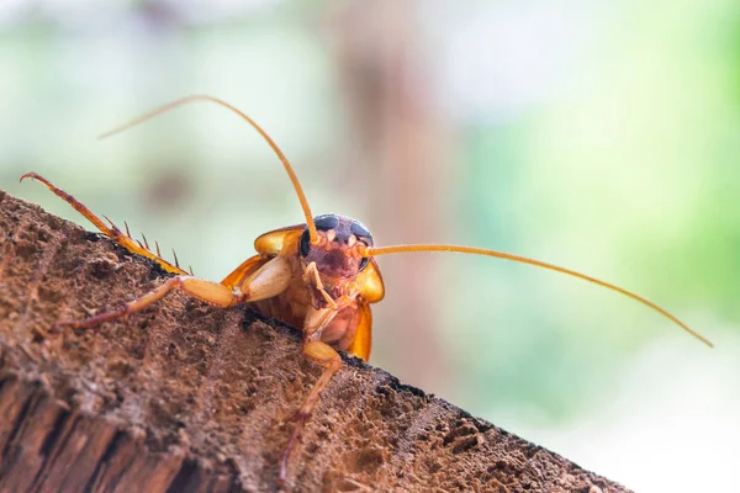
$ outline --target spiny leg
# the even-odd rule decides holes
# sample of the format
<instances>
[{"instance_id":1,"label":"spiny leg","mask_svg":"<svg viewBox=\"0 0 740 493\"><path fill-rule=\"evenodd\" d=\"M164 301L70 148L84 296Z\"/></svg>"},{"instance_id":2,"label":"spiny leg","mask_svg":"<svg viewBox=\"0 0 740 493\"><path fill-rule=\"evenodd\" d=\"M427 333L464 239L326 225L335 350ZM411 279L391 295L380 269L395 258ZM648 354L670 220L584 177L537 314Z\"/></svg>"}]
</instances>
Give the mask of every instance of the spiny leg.
<instances>
[{"instance_id":1,"label":"spiny leg","mask_svg":"<svg viewBox=\"0 0 740 493\"><path fill-rule=\"evenodd\" d=\"M180 290L193 297L225 309L242 301L242 296L231 289L223 285L189 276L177 276L169 279L159 286L138 298L125 304L122 308L101 313L81 321L73 321L59 322L54 325L55 330L66 327L77 328L88 328L95 325L121 318L140 311L160 300L173 290Z\"/></svg>"},{"instance_id":2,"label":"spiny leg","mask_svg":"<svg viewBox=\"0 0 740 493\"><path fill-rule=\"evenodd\" d=\"M129 235L125 234L106 217L110 225L108 225L99 217L83 204L70 194L57 187L45 178L34 172L30 172L21 176L20 181L29 178L33 179L42 183L56 195L68 203L76 210L98 228L98 230L132 253L148 258L154 261L162 267L165 271L176 274L189 274L177 265L173 265L164 259L159 255L152 252L146 247L135 240ZM128 231L128 224L126 228Z\"/></svg>"},{"instance_id":3,"label":"spiny leg","mask_svg":"<svg viewBox=\"0 0 740 493\"><path fill-rule=\"evenodd\" d=\"M193 297L222 308L227 308L242 302L257 301L275 296L287 288L291 278L289 263L284 257L277 257L268 261L258 269L238 287L234 287L185 275L170 278L159 286L131 302L125 303L121 309L101 313L87 319L80 321L59 322L53 327L87 328L102 323L117 319L142 310L161 299L173 290L180 290Z\"/></svg>"},{"instance_id":4,"label":"spiny leg","mask_svg":"<svg viewBox=\"0 0 740 493\"><path fill-rule=\"evenodd\" d=\"M289 459L294 448L300 442L303 431L317 404L321 393L342 365L341 357L332 347L325 343L318 341L307 341L303 347L303 353L306 357L324 367L324 371L314 385L301 406L292 418L295 423L292 433L281 457L279 479L280 484L286 484Z\"/></svg>"}]
</instances>

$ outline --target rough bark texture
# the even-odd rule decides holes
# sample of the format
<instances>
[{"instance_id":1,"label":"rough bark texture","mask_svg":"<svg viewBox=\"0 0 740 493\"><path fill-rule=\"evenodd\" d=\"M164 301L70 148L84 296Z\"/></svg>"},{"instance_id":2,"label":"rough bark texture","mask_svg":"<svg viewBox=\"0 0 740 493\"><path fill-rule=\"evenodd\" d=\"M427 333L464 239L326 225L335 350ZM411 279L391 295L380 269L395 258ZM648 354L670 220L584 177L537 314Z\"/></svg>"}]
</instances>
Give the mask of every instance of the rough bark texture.
<instances>
[{"instance_id":1,"label":"rough bark texture","mask_svg":"<svg viewBox=\"0 0 740 493\"><path fill-rule=\"evenodd\" d=\"M130 255L110 242L0 191L0 492L46 491L275 491L279 456L291 429L289 418L320 371L300 356L298 335L294 330L263 318L243 307L223 311L176 294L140 314L95 330L49 333L50 324L61 319L79 318L147 291L167 275L148 261ZM424 392L401 384L390 374L350 359L328 388L292 460L290 489L297 491L576 491L580 492L627 491L623 487L587 471L549 451L521 439Z\"/></svg>"}]
</instances>

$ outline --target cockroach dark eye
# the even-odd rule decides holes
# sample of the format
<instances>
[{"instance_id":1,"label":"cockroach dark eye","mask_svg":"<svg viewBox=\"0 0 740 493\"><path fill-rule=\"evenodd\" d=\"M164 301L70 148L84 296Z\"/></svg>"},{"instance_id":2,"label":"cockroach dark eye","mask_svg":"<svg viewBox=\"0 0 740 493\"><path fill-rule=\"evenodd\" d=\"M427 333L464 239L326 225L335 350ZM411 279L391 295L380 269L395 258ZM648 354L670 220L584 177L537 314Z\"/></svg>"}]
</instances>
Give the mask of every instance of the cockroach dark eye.
<instances>
[{"instance_id":1,"label":"cockroach dark eye","mask_svg":"<svg viewBox=\"0 0 740 493\"><path fill-rule=\"evenodd\" d=\"M317 229L323 231L327 231L335 228L339 225L339 220L337 216L333 214L325 214L314 218L314 223Z\"/></svg>"},{"instance_id":2,"label":"cockroach dark eye","mask_svg":"<svg viewBox=\"0 0 740 493\"><path fill-rule=\"evenodd\" d=\"M310 238L309 231L305 230L301 236L300 243L300 254L304 257L308 255L310 248Z\"/></svg>"},{"instance_id":3,"label":"cockroach dark eye","mask_svg":"<svg viewBox=\"0 0 740 493\"><path fill-rule=\"evenodd\" d=\"M350 229L353 234L358 237L370 237L370 232L362 224L357 221L353 221L350 226Z\"/></svg>"},{"instance_id":4,"label":"cockroach dark eye","mask_svg":"<svg viewBox=\"0 0 740 493\"><path fill-rule=\"evenodd\" d=\"M350 231L359 239L369 246L373 246L373 239L371 234L367 228L363 225L357 221L353 221L350 226Z\"/></svg>"},{"instance_id":5,"label":"cockroach dark eye","mask_svg":"<svg viewBox=\"0 0 740 493\"><path fill-rule=\"evenodd\" d=\"M363 257L360 262L359 266L359 270L361 271L365 269L367 266L369 262L369 258L367 257Z\"/></svg>"}]
</instances>

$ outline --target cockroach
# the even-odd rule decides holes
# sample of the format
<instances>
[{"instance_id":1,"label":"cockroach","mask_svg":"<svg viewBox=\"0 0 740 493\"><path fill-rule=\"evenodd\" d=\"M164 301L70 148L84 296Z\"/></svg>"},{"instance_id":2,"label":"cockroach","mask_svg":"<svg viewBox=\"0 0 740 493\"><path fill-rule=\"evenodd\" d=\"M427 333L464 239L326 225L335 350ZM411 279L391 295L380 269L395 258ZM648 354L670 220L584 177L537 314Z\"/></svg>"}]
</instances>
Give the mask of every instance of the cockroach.
<instances>
[{"instance_id":1,"label":"cockroach","mask_svg":"<svg viewBox=\"0 0 740 493\"><path fill-rule=\"evenodd\" d=\"M302 355L322 367L323 371L292 418L294 426L280 458L278 479L282 485L287 481L291 454L301 439L303 429L312 415L322 392L343 364L338 351L344 351L367 362L371 351L372 318L370 305L382 300L386 291L376 257L384 255L417 252L452 252L487 256L530 265L572 276L622 294L656 311L708 346L713 347L709 340L667 310L639 294L611 283L571 269L528 257L489 249L447 244L405 244L377 247L369 230L357 220L335 213L314 216L292 165L275 142L261 126L249 116L229 103L209 95L193 95L167 103L101 135L105 138L183 105L199 101L213 103L234 113L256 130L276 154L291 182L303 212L305 222L264 233L254 241L255 253L218 283L198 278L174 264L135 240L108 220L108 224L72 196L34 172L25 173L20 179L32 178L42 183L90 221L105 235L132 253L148 258L173 275L147 294L126 303L121 309L103 312L80 321L63 321L56 324L57 328L87 328L141 311L175 290L223 309L248 302L263 314L302 329Z\"/></svg>"}]
</instances>

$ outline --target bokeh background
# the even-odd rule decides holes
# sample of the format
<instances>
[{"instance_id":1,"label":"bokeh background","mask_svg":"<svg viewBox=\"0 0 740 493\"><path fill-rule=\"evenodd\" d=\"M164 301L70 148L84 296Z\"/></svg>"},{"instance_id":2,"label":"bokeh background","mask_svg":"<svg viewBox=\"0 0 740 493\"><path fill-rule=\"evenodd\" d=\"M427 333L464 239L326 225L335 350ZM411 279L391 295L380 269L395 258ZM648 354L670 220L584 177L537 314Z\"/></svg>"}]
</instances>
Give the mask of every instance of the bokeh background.
<instances>
[{"instance_id":1,"label":"bokeh background","mask_svg":"<svg viewBox=\"0 0 740 493\"><path fill-rule=\"evenodd\" d=\"M36 169L98 211L148 234L205 278L219 279L253 252L251 242L260 232L301 221L299 206L277 161L253 131L219 108L195 104L102 143L94 135L164 101L192 93L211 93L242 107L270 131L294 163L316 213L337 211L364 220L381 244L405 242L451 242L504 249L573 267L630 287L669 307L717 343L711 351L644 307L576 280L492 259L433 254L381 258L388 298L376 307L373 363L490 421L639 491L740 491L740 234L740 4L735 0L635 1L396 1L296 2L272 0L70 1L4 0L0 5L0 187L77 222L82 219L38 185L16 183L20 173Z\"/></svg>"}]
</instances>

